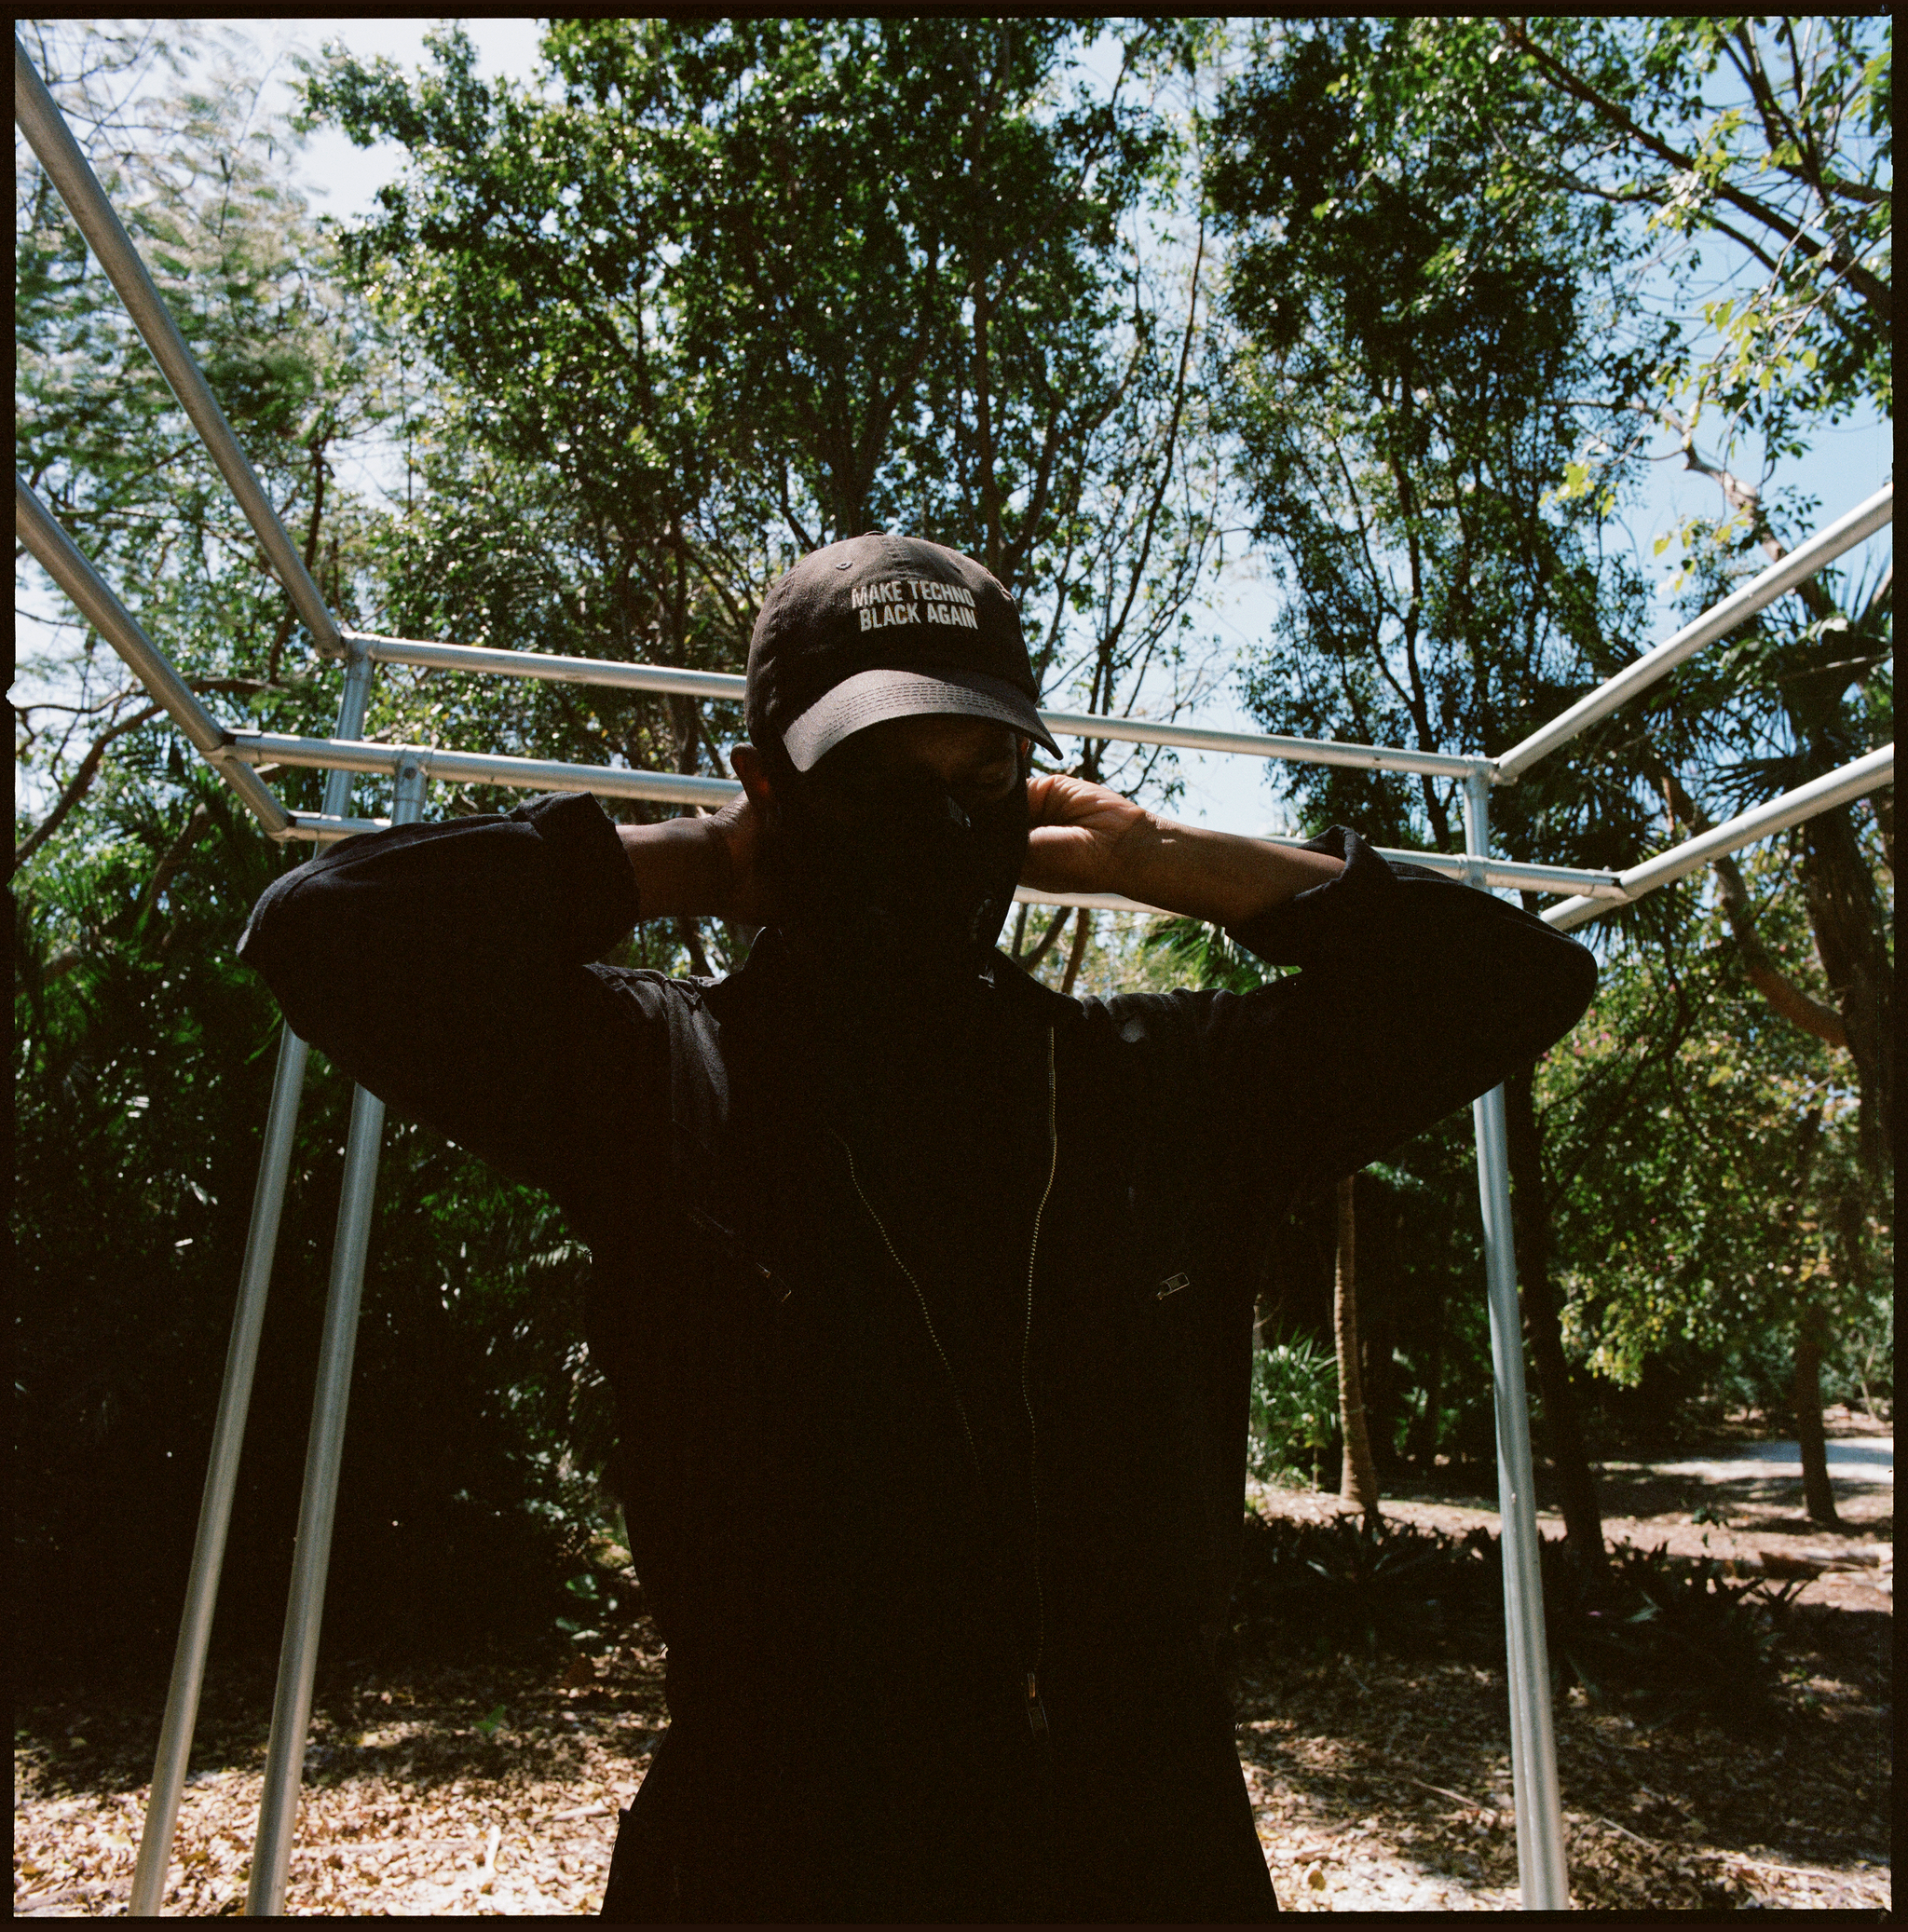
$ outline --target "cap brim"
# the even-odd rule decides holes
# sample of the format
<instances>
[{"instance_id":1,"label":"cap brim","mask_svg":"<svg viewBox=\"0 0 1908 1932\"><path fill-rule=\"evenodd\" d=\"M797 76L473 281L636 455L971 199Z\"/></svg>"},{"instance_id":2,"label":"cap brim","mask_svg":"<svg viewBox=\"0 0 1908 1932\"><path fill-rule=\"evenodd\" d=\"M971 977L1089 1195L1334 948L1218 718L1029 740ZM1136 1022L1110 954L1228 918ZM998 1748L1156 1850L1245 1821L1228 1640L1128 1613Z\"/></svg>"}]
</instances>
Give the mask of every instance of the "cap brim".
<instances>
[{"instance_id":1,"label":"cap brim","mask_svg":"<svg viewBox=\"0 0 1908 1932\"><path fill-rule=\"evenodd\" d=\"M961 671L936 674L875 668L850 677L833 687L784 729L784 744L797 770L806 772L837 745L862 729L893 718L924 714L956 714L991 719L1038 742L1056 757L1061 754L1030 699L1012 685L982 673Z\"/></svg>"}]
</instances>

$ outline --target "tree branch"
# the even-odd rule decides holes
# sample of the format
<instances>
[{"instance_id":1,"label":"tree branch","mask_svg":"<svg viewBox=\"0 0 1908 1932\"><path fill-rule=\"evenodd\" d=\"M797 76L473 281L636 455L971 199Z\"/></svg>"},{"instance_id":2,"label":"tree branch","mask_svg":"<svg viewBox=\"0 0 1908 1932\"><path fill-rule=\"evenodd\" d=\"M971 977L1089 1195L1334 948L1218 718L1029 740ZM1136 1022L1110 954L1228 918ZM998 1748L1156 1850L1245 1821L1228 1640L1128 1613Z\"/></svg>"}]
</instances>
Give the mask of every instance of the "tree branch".
<instances>
[{"instance_id":1,"label":"tree branch","mask_svg":"<svg viewBox=\"0 0 1908 1932\"><path fill-rule=\"evenodd\" d=\"M1885 324L1891 322L1891 286L1862 266L1835 238L1819 239L1770 206L1720 178L1712 183L1712 193L1792 243L1806 246L1813 252L1826 252L1832 265L1847 282L1873 306ZM1699 177L1695 158L1674 148L1645 129L1536 44L1518 19L1501 22L1501 30L1513 47L1525 53L1552 83L1575 98L1660 160L1684 173Z\"/></svg>"},{"instance_id":2,"label":"tree branch","mask_svg":"<svg viewBox=\"0 0 1908 1932\"><path fill-rule=\"evenodd\" d=\"M1725 854L1712 862L1724 910L1749 979L1778 1014L1836 1049L1847 1050L1849 1043L1841 1013L1810 996L1782 973L1761 940L1749 891L1735 857ZM1710 822L1670 769L1645 749L1646 761L1654 767L1673 824L1681 820L1697 837L1711 829Z\"/></svg>"},{"instance_id":3,"label":"tree branch","mask_svg":"<svg viewBox=\"0 0 1908 1932\"><path fill-rule=\"evenodd\" d=\"M114 740L157 715L162 707L151 703L133 716L109 728L93 742L50 812L14 850L9 870L10 878L40 847L86 795L96 779L107 748Z\"/></svg>"}]
</instances>

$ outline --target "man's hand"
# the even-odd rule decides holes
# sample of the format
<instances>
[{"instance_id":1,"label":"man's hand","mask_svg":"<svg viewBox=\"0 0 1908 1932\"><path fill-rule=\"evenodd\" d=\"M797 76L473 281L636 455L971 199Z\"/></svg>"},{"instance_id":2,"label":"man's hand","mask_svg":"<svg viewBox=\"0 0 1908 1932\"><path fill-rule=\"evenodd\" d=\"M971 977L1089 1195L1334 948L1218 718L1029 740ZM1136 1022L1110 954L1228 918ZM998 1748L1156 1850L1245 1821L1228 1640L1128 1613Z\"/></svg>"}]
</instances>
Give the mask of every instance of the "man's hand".
<instances>
[{"instance_id":1,"label":"man's hand","mask_svg":"<svg viewBox=\"0 0 1908 1932\"><path fill-rule=\"evenodd\" d=\"M1037 774L1029 782L1031 836L1021 883L1041 891L1117 893L1149 905L1225 925L1236 925L1335 876L1343 868L1341 861L1320 854L1165 821L1103 786L1071 776Z\"/></svg>"},{"instance_id":2,"label":"man's hand","mask_svg":"<svg viewBox=\"0 0 1908 1932\"><path fill-rule=\"evenodd\" d=\"M1035 888L1051 891L1111 891L1122 889L1109 882L1119 870L1118 853L1128 839L1152 830L1151 815L1129 799L1098 784L1070 775L1034 773L1028 784L1030 829L1029 845L1021 882Z\"/></svg>"}]
</instances>

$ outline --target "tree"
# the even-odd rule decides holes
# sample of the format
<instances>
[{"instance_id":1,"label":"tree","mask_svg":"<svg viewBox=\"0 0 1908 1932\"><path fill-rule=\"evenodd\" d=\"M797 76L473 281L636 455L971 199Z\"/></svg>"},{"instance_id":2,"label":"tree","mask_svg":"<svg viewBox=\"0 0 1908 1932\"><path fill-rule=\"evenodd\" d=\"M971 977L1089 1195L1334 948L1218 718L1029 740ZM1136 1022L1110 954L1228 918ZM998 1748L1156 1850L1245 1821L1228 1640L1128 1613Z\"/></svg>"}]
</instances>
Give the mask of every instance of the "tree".
<instances>
[{"instance_id":1,"label":"tree","mask_svg":"<svg viewBox=\"0 0 1908 1932\"><path fill-rule=\"evenodd\" d=\"M1096 710L1122 710L1141 680L1179 662L1186 609L1213 532L1197 351L1203 315L1203 252L1195 235L1180 287L1137 248L1135 224L1171 186L1179 145L1167 116L1149 100L1197 36L1174 24L1132 30L1103 93L1072 76L1083 30L1063 20L761 19L722 22L564 20L546 34L547 95L476 79L470 43L455 31L430 42L437 65L414 80L334 54L310 75L308 111L363 142L386 135L411 150L411 170L343 245L359 282L429 374L431 402L421 438L424 498L388 532L385 622L405 631L691 666L740 669L760 595L795 553L871 526L903 526L979 555L1021 600L1042 683ZM511 686L433 713L436 727L682 770L719 769L714 720L647 697ZM1150 754L1103 772L1103 744L1088 744L1081 769L1137 787L1158 763Z\"/></svg>"},{"instance_id":2,"label":"tree","mask_svg":"<svg viewBox=\"0 0 1908 1932\"><path fill-rule=\"evenodd\" d=\"M1741 950L1724 936L1730 911L1714 899L1705 905L1667 903L1657 930L1611 947L1593 1013L1539 1072L1551 1115L1559 1195L1557 1246L1572 1343L1597 1375L1634 1387L1652 1358L1672 1358L1742 1377L1763 1402L1793 1407L1811 1517L1832 1524L1835 1515L1821 1439L1820 1363L1880 1318L1888 1302L1889 1200L1866 1183L1859 1149L1858 1099L1837 1074L1828 1043L1781 1018L1746 974ZM1777 845L1745 854L1740 881L1775 966L1807 997L1819 997L1819 977L1792 881L1797 859Z\"/></svg>"},{"instance_id":3,"label":"tree","mask_svg":"<svg viewBox=\"0 0 1908 1932\"><path fill-rule=\"evenodd\" d=\"M1379 1488L1367 1425L1360 1358L1356 1283L1356 1174L1342 1177L1335 1189L1336 1231L1333 1311L1339 1376L1341 1425L1343 1442L1340 1498L1356 1506L1369 1523L1375 1524L1379 1517Z\"/></svg>"},{"instance_id":4,"label":"tree","mask_svg":"<svg viewBox=\"0 0 1908 1932\"><path fill-rule=\"evenodd\" d=\"M53 802L15 819L14 934L16 1634L22 1670L164 1667L178 1610L249 1215L278 1025L268 992L233 954L245 917L286 859L173 738L143 728L157 714L99 639L72 625L27 670L40 681L17 711L22 763ZM424 1133L395 1125L387 1136L330 1591L328 1634L359 1653L547 1631L564 1568L597 1525L591 1468L608 1424L579 1342L582 1259L556 1238L552 1207ZM173 85L206 48L193 36L120 35L116 27L28 22L25 32L254 461L348 621L372 514L339 483L340 440L380 420L379 347L292 191L286 130L246 119L259 86L237 44L216 47L203 91ZM29 155L17 147L20 461L149 631L218 710L294 731L329 730L334 698L309 673L283 599L191 432ZM220 1642L267 1653L277 1641L332 1234L348 1084L314 1067L294 1153L222 1597ZM315 776L279 774L295 803L316 807ZM50 600L34 565L16 558L28 593Z\"/></svg>"},{"instance_id":5,"label":"tree","mask_svg":"<svg viewBox=\"0 0 1908 1932\"><path fill-rule=\"evenodd\" d=\"M1256 534L1277 565L1288 600L1247 673L1247 699L1271 729L1444 752L1502 750L1611 672L1643 619L1639 581L1601 549L1596 524L1552 493L1589 420L1606 421L1632 373L1588 271L1610 247L1608 217L1534 188L1495 197L1490 160L1456 136L1445 102L1488 82L1495 35L1483 22L1414 22L1265 30L1220 109L1211 184L1219 227L1233 238L1228 290L1228 382ZM1524 1308L1571 1540L1587 1563L1601 1561L1599 1515L1546 1261L1547 1202L1538 1118L1511 1084L1513 1195ZM1613 867L1629 862L1646 823L1630 772L1608 762L1609 730L1589 738L1587 758L1544 767L1492 800L1502 841L1520 856ZM1282 776L1308 823L1352 823L1383 843L1460 844L1455 783L1349 769L1292 766Z\"/></svg>"},{"instance_id":6,"label":"tree","mask_svg":"<svg viewBox=\"0 0 1908 1932\"><path fill-rule=\"evenodd\" d=\"M1875 16L1505 20L1503 51L1520 77L1481 96L1469 122L1495 156L1503 184L1538 182L1593 205L1625 211L1630 274L1668 269L1672 333L1628 404L1645 424L1669 429L1687 464L1717 483L1723 515L1684 528L1697 563L1694 597L1711 602L1749 553L1787 554L1779 530L1814 507L1765 501L1778 460L1800 453L1814 429L1864 405L1891 418L1891 21ZM1822 574L1755 620L1733 649L1691 684L1692 707L1732 714L1720 742L1738 755L1710 776L1734 808L1793 788L1890 736L1892 571L1863 583ZM1892 867L1892 803L1884 793L1869 808L1840 807L1807 823L1802 884L1831 991L1825 1010L1814 1009L1771 973L1729 860L1716 873L1751 976L1781 1014L1850 1053L1863 1093L1861 1143L1871 1174L1892 1160L1892 961L1873 870L1860 860L1857 816L1874 811ZM1675 823L1696 830L1705 823L1704 781L1644 741L1640 760ZM1597 490L1633 438L1589 443L1565 491ZM1735 475L1737 442L1752 429L1765 448L1761 479ZM1706 247L1722 257L1721 285L1697 290ZM1717 417L1707 455L1696 439L1709 411Z\"/></svg>"},{"instance_id":7,"label":"tree","mask_svg":"<svg viewBox=\"0 0 1908 1932\"><path fill-rule=\"evenodd\" d=\"M1652 238L1682 243L1675 265L1693 276L1709 241L1738 267L1732 293L1701 307L1706 330L1690 327L1652 383L1666 403L1680 401L1691 434L1710 404L1729 418L1758 418L1780 436L1796 422L1842 415L1860 399L1891 416L1891 22L1886 14L1829 17L1513 18L1501 23L1506 51L1546 96L1541 140L1520 143L1506 125L1493 144L1506 173L1558 184L1581 197L1644 213Z\"/></svg>"},{"instance_id":8,"label":"tree","mask_svg":"<svg viewBox=\"0 0 1908 1932\"><path fill-rule=\"evenodd\" d=\"M70 22L26 22L23 32L254 465L335 605L349 617L365 514L335 483L339 447L375 429L383 416L381 350L363 308L332 281L327 253L292 182L288 138L255 113L261 79L243 69L243 47L228 38L205 48L153 34L119 37ZM296 617L268 570L255 538L31 151L16 138L18 467L110 583L199 690L239 701L264 728L309 729L325 709L308 687L310 659L292 643ZM51 837L136 731L160 714L112 654L82 627L63 626L23 663L28 701L16 707L16 759L49 800L36 825L16 827L16 865ZM188 50L209 59L204 87L177 86Z\"/></svg>"}]
</instances>

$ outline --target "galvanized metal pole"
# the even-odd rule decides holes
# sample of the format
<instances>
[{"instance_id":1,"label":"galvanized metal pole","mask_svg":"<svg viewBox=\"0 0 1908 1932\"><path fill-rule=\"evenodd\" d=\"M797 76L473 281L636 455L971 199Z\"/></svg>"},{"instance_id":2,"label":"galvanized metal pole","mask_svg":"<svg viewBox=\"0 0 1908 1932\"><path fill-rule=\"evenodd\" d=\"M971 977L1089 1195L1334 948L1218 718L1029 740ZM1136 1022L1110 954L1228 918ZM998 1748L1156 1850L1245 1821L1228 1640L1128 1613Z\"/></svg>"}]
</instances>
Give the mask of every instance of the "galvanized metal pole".
<instances>
[{"instance_id":1,"label":"galvanized metal pole","mask_svg":"<svg viewBox=\"0 0 1908 1932\"><path fill-rule=\"evenodd\" d=\"M161 371L211 455L320 652L333 657L345 650L335 621L125 230L17 34L16 39L16 121L118 294Z\"/></svg>"},{"instance_id":2,"label":"galvanized metal pole","mask_svg":"<svg viewBox=\"0 0 1908 1932\"><path fill-rule=\"evenodd\" d=\"M342 1189L267 1761L247 1896L247 1915L274 1916L282 1912L310 1713L347 1412L385 1109L383 1103L361 1087L354 1091ZM420 758L405 762L398 773L392 823L414 822L421 810L426 770Z\"/></svg>"},{"instance_id":3,"label":"galvanized metal pole","mask_svg":"<svg viewBox=\"0 0 1908 1932\"><path fill-rule=\"evenodd\" d=\"M281 1037L239 1287L167 1704L128 1909L134 1918L159 1915L201 1687L307 1054L306 1043L285 1026Z\"/></svg>"},{"instance_id":4,"label":"galvanized metal pole","mask_svg":"<svg viewBox=\"0 0 1908 1932\"><path fill-rule=\"evenodd\" d=\"M358 1310L364 1292L364 1257L371 1241L371 1213L376 1192L378 1153L384 1132L384 1103L360 1086L351 1095L351 1125L345 1141L345 1172L318 1365L318 1386L311 1404L311 1433L305 1450L305 1488L298 1505L298 1541L293 1552L269 1744L244 1909L252 1918L277 1918L283 1911L311 1711L311 1693L318 1667L318 1636L331 1559L332 1524L338 1503L338 1471L345 1451L345 1412L351 1395L351 1363L358 1344ZM400 767L390 823L404 825L416 818L424 804L424 764L417 758Z\"/></svg>"},{"instance_id":5,"label":"galvanized metal pole","mask_svg":"<svg viewBox=\"0 0 1908 1932\"><path fill-rule=\"evenodd\" d=\"M128 1910L135 1917L159 1916L201 1689L257 1354L308 1054L304 1041L284 1026L264 1139L241 1278L170 1687ZM361 649L348 662L338 714L338 733L355 738L362 731L372 663ZM348 809L352 774L342 770L327 773L324 800L328 815L342 816Z\"/></svg>"},{"instance_id":6,"label":"galvanized metal pole","mask_svg":"<svg viewBox=\"0 0 1908 1932\"><path fill-rule=\"evenodd\" d=\"M1473 1103L1487 1270L1487 1298L1492 1354L1514 1796L1521 1902L1527 1910L1562 1911L1570 1905L1551 1716L1539 1546L1510 1206L1504 1091L1501 1084ZM1466 781L1466 850L1480 864L1488 854L1490 775L1479 769Z\"/></svg>"}]
</instances>

